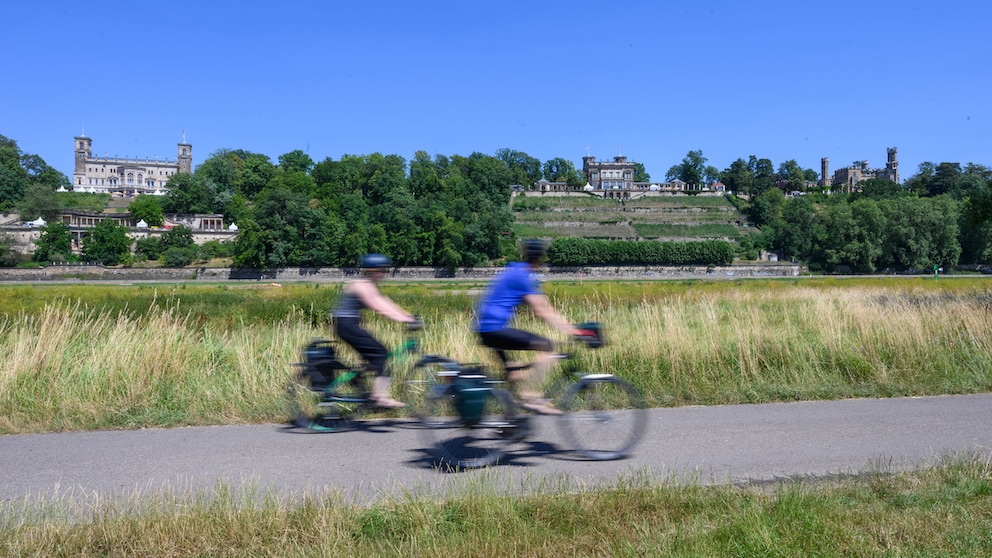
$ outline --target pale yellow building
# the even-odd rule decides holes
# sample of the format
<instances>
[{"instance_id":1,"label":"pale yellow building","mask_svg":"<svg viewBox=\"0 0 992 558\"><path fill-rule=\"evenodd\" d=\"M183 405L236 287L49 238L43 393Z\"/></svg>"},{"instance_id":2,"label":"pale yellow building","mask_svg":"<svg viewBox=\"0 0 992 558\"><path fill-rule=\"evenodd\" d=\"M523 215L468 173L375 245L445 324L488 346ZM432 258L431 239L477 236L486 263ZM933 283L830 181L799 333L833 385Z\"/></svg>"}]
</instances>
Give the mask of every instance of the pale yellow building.
<instances>
[{"instance_id":1,"label":"pale yellow building","mask_svg":"<svg viewBox=\"0 0 992 558\"><path fill-rule=\"evenodd\" d=\"M184 140L177 145L177 156L176 160L153 158L132 158L126 155L123 159L118 157L94 156L92 150L92 139L84 135L75 136L75 165L72 182L73 190L94 193L107 193L124 197L133 197L139 194L166 195L166 184L170 177L179 173L192 174L192 146Z\"/></svg>"}]
</instances>

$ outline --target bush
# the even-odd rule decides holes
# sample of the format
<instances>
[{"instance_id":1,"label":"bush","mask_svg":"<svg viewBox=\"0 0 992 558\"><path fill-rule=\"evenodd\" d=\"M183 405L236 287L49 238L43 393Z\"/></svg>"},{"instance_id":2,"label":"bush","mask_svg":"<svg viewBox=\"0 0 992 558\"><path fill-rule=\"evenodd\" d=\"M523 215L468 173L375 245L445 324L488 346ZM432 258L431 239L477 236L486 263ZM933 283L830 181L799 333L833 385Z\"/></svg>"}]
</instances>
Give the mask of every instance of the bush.
<instances>
[{"instance_id":1,"label":"bush","mask_svg":"<svg viewBox=\"0 0 992 558\"><path fill-rule=\"evenodd\" d=\"M158 237L147 237L136 241L135 254L139 256L143 256L149 260L155 260L159 259L165 248Z\"/></svg>"},{"instance_id":2,"label":"bush","mask_svg":"<svg viewBox=\"0 0 992 558\"><path fill-rule=\"evenodd\" d=\"M196 259L197 251L197 247L192 246L190 247L173 247L169 248L162 254L161 259L166 267L184 267L191 264Z\"/></svg>"},{"instance_id":3,"label":"bush","mask_svg":"<svg viewBox=\"0 0 992 558\"><path fill-rule=\"evenodd\" d=\"M699 242L614 241L579 238L556 238L551 244L548 251L548 260L551 265L560 266L605 265L729 265L734 259L734 247L730 242L714 240Z\"/></svg>"}]
</instances>

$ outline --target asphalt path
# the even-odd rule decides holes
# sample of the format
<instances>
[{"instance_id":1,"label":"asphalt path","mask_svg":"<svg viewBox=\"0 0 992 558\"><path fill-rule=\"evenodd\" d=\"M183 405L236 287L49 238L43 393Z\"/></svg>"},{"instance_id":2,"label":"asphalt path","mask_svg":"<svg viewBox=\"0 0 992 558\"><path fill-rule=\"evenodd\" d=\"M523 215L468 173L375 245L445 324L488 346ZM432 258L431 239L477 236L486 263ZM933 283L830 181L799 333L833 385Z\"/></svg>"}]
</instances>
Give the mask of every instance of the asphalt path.
<instances>
[{"instance_id":1,"label":"asphalt path","mask_svg":"<svg viewBox=\"0 0 992 558\"><path fill-rule=\"evenodd\" d=\"M647 435L631 457L620 461L586 462L569 452L557 430L554 417L536 417L536 433L528 440L513 446L504 463L490 469L455 473L436 471L420 430L407 421L369 421L352 431L325 434L303 433L276 424L0 436L0 499L4 506L45 500L87 509L96 503L122 501L152 494L216 494L218 490L291 499L308 494L328 495L359 503L415 495L441 495L474 488L517 491L571 488L614 483L623 478L657 478L671 482L748 483L876 472L904 471L936 464L948 456L974 453L992 457L992 394L981 395L829 401L651 409Z\"/></svg>"}]
</instances>

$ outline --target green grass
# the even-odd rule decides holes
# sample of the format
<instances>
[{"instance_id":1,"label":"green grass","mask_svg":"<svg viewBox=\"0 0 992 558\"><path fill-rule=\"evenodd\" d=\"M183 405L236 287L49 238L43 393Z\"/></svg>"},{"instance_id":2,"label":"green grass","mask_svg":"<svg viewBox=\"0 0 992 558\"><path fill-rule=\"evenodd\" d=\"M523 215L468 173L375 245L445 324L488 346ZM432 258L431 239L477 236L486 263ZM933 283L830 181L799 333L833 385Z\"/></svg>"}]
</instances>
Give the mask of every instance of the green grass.
<instances>
[{"instance_id":1,"label":"green grass","mask_svg":"<svg viewBox=\"0 0 992 558\"><path fill-rule=\"evenodd\" d=\"M605 324L609 343L599 351L578 351L578 365L592 371L615 371L642 389L651 405L723 404L799 400L992 392L992 292L985 277L953 279L816 279L712 281L582 281L546 285L552 301L572 321L596 320ZM299 350L311 338L329 335L326 312L332 305L340 285L272 284L185 285L140 285L0 286L0 433L209 424L276 422L283 420L282 390ZM383 291L404 307L425 317L424 351L494 365L492 354L480 348L470 330L471 311L484 282L384 284ZM369 325L391 347L402 342L402 328L381 319L371 319ZM561 340L561 336L524 311L518 325ZM346 360L356 356L342 346Z\"/></svg>"},{"instance_id":2,"label":"green grass","mask_svg":"<svg viewBox=\"0 0 992 558\"><path fill-rule=\"evenodd\" d=\"M554 238L563 237L574 237L608 239L671 238L690 240L720 238L738 239L747 231L740 225L746 220L724 196L647 196L635 199L620 201L585 195L571 196L531 196L514 198L513 209L516 215L514 231L517 236Z\"/></svg>"},{"instance_id":3,"label":"green grass","mask_svg":"<svg viewBox=\"0 0 992 558\"><path fill-rule=\"evenodd\" d=\"M686 225L654 223L645 223L643 224L634 224L633 227L639 236L646 238L719 238L738 239L741 235L740 229L732 225L719 224Z\"/></svg>"},{"instance_id":4,"label":"green grass","mask_svg":"<svg viewBox=\"0 0 992 558\"><path fill-rule=\"evenodd\" d=\"M111 194L97 194L77 192L56 192L58 203L60 208L68 210L75 210L98 213L103 211L111 201Z\"/></svg>"},{"instance_id":5,"label":"green grass","mask_svg":"<svg viewBox=\"0 0 992 558\"><path fill-rule=\"evenodd\" d=\"M852 556L989 556L992 552L992 471L988 456L958 456L940 466L904 473L873 472L862 476L814 482L793 481L763 486L702 486L634 474L590 487L544 482L511 487L495 473L473 477L444 498L392 497L365 506L350 504L337 493L309 493L293 501L257 491L245 497L222 485L212 494L174 495L143 495L124 505L102 501L81 510L39 501L7 502L0 512L0 556L124 556L396 556L469 557L516 556Z\"/></svg>"}]
</instances>

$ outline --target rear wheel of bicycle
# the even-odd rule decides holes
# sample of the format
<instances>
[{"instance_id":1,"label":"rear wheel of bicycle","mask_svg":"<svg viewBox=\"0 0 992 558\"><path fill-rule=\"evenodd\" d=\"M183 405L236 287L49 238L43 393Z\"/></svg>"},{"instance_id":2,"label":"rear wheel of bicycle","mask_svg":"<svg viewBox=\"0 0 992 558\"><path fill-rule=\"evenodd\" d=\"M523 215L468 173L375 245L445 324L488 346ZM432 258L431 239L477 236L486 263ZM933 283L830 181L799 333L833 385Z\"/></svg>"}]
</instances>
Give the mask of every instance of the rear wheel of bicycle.
<instances>
[{"instance_id":1,"label":"rear wheel of bicycle","mask_svg":"<svg viewBox=\"0 0 992 558\"><path fill-rule=\"evenodd\" d=\"M287 409L290 425L318 432L330 432L343 430L351 426L364 406L367 397L362 386L357 381L355 385L342 385L332 394L327 393L326 389L312 384L311 377L301 371L293 374L287 389Z\"/></svg>"},{"instance_id":2,"label":"rear wheel of bicycle","mask_svg":"<svg viewBox=\"0 0 992 558\"><path fill-rule=\"evenodd\" d=\"M640 393L630 384L620 378L607 374L592 374L581 377L566 393L561 403L561 407L565 414L559 419L562 434L573 450L586 459L597 460L611 460L624 458L643 437L648 417Z\"/></svg>"},{"instance_id":3,"label":"rear wheel of bicycle","mask_svg":"<svg viewBox=\"0 0 992 558\"><path fill-rule=\"evenodd\" d=\"M454 387L448 385L437 387L426 399L420 419L424 427L425 437L436 467L452 470L478 468L498 463L510 444L516 439L515 433L521 418L517 416L512 396L504 390L492 389L486 393L480 421L469 424L461 417L455 405Z\"/></svg>"}]
</instances>

